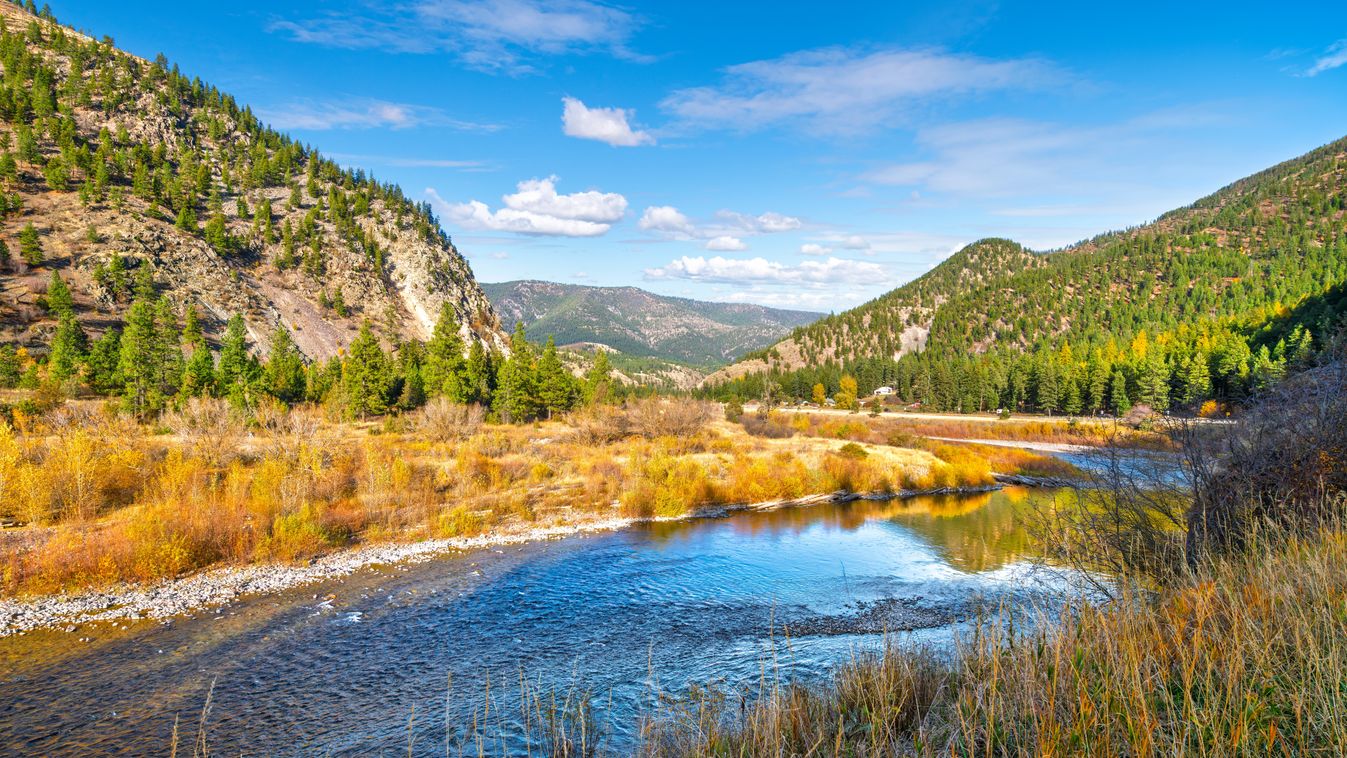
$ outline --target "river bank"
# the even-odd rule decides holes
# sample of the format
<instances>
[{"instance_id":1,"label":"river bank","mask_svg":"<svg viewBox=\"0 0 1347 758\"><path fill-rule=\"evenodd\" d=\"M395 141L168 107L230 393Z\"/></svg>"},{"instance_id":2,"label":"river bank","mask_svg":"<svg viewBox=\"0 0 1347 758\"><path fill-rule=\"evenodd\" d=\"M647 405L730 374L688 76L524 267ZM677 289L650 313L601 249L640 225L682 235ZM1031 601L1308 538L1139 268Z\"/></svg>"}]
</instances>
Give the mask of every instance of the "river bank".
<instances>
[{"instance_id":1,"label":"river bank","mask_svg":"<svg viewBox=\"0 0 1347 758\"><path fill-rule=\"evenodd\" d=\"M225 605L245 597L271 594L305 585L348 576L368 567L426 562L451 553L497 548L630 528L638 524L720 518L742 511L764 511L860 500L889 500L931 496L986 493L1001 489L1001 484L970 487L949 487L889 492L858 493L838 491L797 498L701 507L683 516L607 517L594 513L578 523L533 526L511 525L485 535L371 544L334 552L303 563L262 563L214 568L185 576L139 585L125 583L109 587L71 593L0 599L0 638L42 629L60 629L74 633L82 624L148 620L170 622L174 618ZM1035 486L1031 481L1017 481L1019 485Z\"/></svg>"}]
</instances>

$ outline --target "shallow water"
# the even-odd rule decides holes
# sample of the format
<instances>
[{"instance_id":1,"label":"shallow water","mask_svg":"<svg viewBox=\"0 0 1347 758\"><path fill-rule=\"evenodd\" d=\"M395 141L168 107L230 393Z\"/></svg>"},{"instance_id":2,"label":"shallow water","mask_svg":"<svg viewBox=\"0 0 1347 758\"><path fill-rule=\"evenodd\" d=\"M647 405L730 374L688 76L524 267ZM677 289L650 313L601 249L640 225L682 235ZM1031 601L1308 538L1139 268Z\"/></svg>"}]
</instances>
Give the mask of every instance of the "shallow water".
<instances>
[{"instance_id":1,"label":"shallow water","mask_svg":"<svg viewBox=\"0 0 1347 758\"><path fill-rule=\"evenodd\" d=\"M1035 499L1053 495L1012 488L992 494L819 506L641 528L504 549L461 554L419 565L371 569L345 579L247 601L172 622L39 633L0 640L0 749L13 754L166 755L177 717L183 753L190 749L209 692L208 746L214 754L325 755L407 754L410 740L417 755L478 754L476 742L466 742L475 716L491 752L517 749L528 740L519 707L521 687L536 693L582 688L591 694L606 746L619 752L636 738L637 714L650 708L659 693L682 693L690 683L717 683L727 691L754 691L763 681L816 679L853 654L882 646L881 634L785 637L779 627L807 617L849 614L858 602L895 597L913 608L970 613L975 598L1034 600L1038 586L1024 577L1030 543L1016 517ZM948 624L899 635L936 644L949 642L953 627Z\"/></svg>"}]
</instances>

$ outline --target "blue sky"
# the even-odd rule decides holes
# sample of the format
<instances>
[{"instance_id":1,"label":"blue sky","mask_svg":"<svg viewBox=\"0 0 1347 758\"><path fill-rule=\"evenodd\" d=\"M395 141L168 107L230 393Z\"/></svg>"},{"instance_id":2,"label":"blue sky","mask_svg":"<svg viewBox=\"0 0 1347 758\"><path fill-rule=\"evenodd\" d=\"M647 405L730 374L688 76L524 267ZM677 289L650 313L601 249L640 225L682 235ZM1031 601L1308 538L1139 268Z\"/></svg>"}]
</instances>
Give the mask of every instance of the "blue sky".
<instances>
[{"instance_id":1,"label":"blue sky","mask_svg":"<svg viewBox=\"0 0 1347 758\"><path fill-rule=\"evenodd\" d=\"M161 51L184 70L231 92L276 126L348 165L363 167L431 203L482 281L530 278L603 285L631 284L667 294L829 311L848 308L914 278L970 240L1003 235L1040 250L1149 220L1238 178L1347 134L1347 2L1105 4L1020 2L748 3L705 2L608 4L587 0L460 0L200 3L84 0L52 4L59 18L148 58Z\"/></svg>"}]
</instances>

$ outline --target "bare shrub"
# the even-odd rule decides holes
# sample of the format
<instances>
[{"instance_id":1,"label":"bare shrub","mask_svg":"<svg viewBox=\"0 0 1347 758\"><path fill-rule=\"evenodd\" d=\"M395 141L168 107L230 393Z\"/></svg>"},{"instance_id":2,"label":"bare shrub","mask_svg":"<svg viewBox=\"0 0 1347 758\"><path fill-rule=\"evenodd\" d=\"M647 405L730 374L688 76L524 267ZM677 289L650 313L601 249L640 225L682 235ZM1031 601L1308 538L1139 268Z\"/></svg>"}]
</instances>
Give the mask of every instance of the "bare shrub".
<instances>
[{"instance_id":1,"label":"bare shrub","mask_svg":"<svg viewBox=\"0 0 1347 758\"><path fill-rule=\"evenodd\" d=\"M413 421L414 427L419 434L438 441L447 441L467 438L476 433L481 427L485 418L485 412L480 405L464 405L456 404L444 397L436 397L415 413Z\"/></svg>"},{"instance_id":2,"label":"bare shrub","mask_svg":"<svg viewBox=\"0 0 1347 758\"><path fill-rule=\"evenodd\" d=\"M717 409L714 404L704 401L675 398L649 398L629 401L624 408L632 432L647 438L669 436L684 438L693 436L702 430L714 417Z\"/></svg>"},{"instance_id":3,"label":"bare shrub","mask_svg":"<svg viewBox=\"0 0 1347 758\"><path fill-rule=\"evenodd\" d=\"M1340 345L1318 366L1278 384L1232 424L1188 424L1183 429L1183 457L1187 477L1192 481L1193 506L1188 522L1188 545L1190 561L1209 548L1221 551L1242 549L1258 526L1269 523L1292 532L1315 530L1340 518L1347 489L1347 351Z\"/></svg>"},{"instance_id":4,"label":"bare shrub","mask_svg":"<svg viewBox=\"0 0 1347 758\"><path fill-rule=\"evenodd\" d=\"M789 425L770 415L765 417L757 415L745 415L739 420L746 432L754 436L775 439L782 439L794 436L796 430Z\"/></svg>"},{"instance_id":5,"label":"bare shrub","mask_svg":"<svg viewBox=\"0 0 1347 758\"><path fill-rule=\"evenodd\" d=\"M246 424L240 413L225 400L214 398L191 398L178 409L165 412L161 417L161 423L194 449L196 453L213 465L221 465L240 453L240 445L246 434Z\"/></svg>"},{"instance_id":6,"label":"bare shrub","mask_svg":"<svg viewBox=\"0 0 1347 758\"><path fill-rule=\"evenodd\" d=\"M590 445L608 444L625 438L632 433L628 415L621 407L597 404L584 410L571 414L569 421L574 430L574 437L577 442Z\"/></svg>"}]
</instances>

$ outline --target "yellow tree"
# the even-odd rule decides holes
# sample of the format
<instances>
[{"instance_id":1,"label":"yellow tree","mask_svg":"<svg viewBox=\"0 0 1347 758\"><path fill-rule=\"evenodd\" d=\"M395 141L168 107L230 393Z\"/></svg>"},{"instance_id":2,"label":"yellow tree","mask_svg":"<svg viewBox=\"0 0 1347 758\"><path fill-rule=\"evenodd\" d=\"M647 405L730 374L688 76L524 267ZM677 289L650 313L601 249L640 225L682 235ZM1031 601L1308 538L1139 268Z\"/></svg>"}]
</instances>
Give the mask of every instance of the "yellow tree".
<instances>
[{"instance_id":1,"label":"yellow tree","mask_svg":"<svg viewBox=\"0 0 1347 758\"><path fill-rule=\"evenodd\" d=\"M840 390L836 397L836 407L851 410L855 410L858 408L857 397L858 388L856 379L849 375L843 375L840 381Z\"/></svg>"},{"instance_id":2,"label":"yellow tree","mask_svg":"<svg viewBox=\"0 0 1347 758\"><path fill-rule=\"evenodd\" d=\"M820 405L824 404L826 400L826 389L822 383L816 383L812 389L812 399L815 404Z\"/></svg>"}]
</instances>

